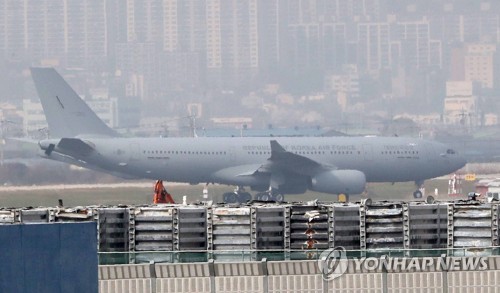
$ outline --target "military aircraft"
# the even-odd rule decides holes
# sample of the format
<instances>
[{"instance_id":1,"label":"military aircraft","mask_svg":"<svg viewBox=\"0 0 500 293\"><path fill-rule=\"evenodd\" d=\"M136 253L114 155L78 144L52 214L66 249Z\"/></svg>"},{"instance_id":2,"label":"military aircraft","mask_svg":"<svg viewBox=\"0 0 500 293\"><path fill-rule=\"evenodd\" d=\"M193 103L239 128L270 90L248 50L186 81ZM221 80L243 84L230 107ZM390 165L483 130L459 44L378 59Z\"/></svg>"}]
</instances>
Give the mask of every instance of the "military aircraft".
<instances>
[{"instance_id":1,"label":"military aircraft","mask_svg":"<svg viewBox=\"0 0 500 293\"><path fill-rule=\"evenodd\" d=\"M235 192L223 194L226 202L242 202L251 200L251 194L243 190L244 186L256 191L255 199L283 201L283 194L301 194L308 190L334 194L358 194L363 192L367 182L397 182L414 181L421 185L424 180L451 173L465 165L465 158L443 144L414 138L394 137L246 137L128 138L120 137L99 118L53 68L32 68L31 72L49 127L51 138L39 141L40 153L42 157L101 171L125 178L143 178L195 184L202 183L214 183L238 186ZM418 189L413 196L422 197Z\"/></svg>"}]
</instances>

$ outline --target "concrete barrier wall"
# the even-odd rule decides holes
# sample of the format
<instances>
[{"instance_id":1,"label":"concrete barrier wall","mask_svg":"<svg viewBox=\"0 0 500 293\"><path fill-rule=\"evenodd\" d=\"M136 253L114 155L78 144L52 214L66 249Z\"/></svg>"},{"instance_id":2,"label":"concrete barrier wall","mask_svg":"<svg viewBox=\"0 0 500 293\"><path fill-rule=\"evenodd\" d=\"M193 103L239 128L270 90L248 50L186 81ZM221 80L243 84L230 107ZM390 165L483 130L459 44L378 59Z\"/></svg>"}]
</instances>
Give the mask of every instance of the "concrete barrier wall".
<instances>
[{"instance_id":1,"label":"concrete barrier wall","mask_svg":"<svg viewBox=\"0 0 500 293\"><path fill-rule=\"evenodd\" d=\"M356 272L351 269L352 261L349 262L349 270L343 275L333 280L325 281L315 261L250 262L232 263L218 263L162 264L104 266L99 267L99 288L102 293L121 292L159 293L164 292L216 292L220 293L239 292L269 293L286 292L311 292L315 293L332 292L344 293L351 292L424 292L497 292L500 285L500 257L493 256L487 259L488 269L483 271L447 271L438 266L428 267L424 270L407 272L389 271L382 270L371 272L362 271Z\"/></svg>"}]
</instances>

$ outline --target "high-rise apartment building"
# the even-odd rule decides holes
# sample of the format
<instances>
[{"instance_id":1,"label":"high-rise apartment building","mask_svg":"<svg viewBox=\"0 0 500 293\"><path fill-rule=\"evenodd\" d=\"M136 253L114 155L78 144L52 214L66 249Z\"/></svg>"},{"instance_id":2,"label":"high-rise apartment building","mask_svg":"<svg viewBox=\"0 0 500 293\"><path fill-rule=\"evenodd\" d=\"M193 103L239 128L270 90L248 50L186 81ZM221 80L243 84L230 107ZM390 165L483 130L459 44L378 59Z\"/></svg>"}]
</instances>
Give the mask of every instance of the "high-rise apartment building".
<instances>
[{"instance_id":1,"label":"high-rise apartment building","mask_svg":"<svg viewBox=\"0 0 500 293\"><path fill-rule=\"evenodd\" d=\"M163 9L162 13L163 17L163 50L169 52L177 51L190 52L197 52L204 51L206 46L206 1L192 0L163 0Z\"/></svg>"},{"instance_id":2,"label":"high-rise apartment building","mask_svg":"<svg viewBox=\"0 0 500 293\"><path fill-rule=\"evenodd\" d=\"M248 83L257 72L259 63L258 38L258 9L257 4L258 0L206 0L206 10L207 46L206 50L208 74L213 78L224 84L240 84Z\"/></svg>"},{"instance_id":3,"label":"high-rise apartment building","mask_svg":"<svg viewBox=\"0 0 500 293\"><path fill-rule=\"evenodd\" d=\"M323 23L321 27L322 53L322 63L325 69L331 72L339 72L345 64L349 63L347 51L347 23Z\"/></svg>"},{"instance_id":4,"label":"high-rise apartment building","mask_svg":"<svg viewBox=\"0 0 500 293\"><path fill-rule=\"evenodd\" d=\"M433 66L440 68L442 67L441 48L441 42L430 39L430 28L429 21L425 18L421 19L423 20L411 22L398 22L393 25L391 31L391 40L401 42L401 58L405 60L404 65L411 68L421 69Z\"/></svg>"},{"instance_id":5,"label":"high-rise apartment building","mask_svg":"<svg viewBox=\"0 0 500 293\"><path fill-rule=\"evenodd\" d=\"M390 48L389 23L360 23L357 25L358 33L358 60L357 60L360 70L375 71L386 68L389 68L391 64L390 55Z\"/></svg>"},{"instance_id":6,"label":"high-rise apartment building","mask_svg":"<svg viewBox=\"0 0 500 293\"><path fill-rule=\"evenodd\" d=\"M378 22L382 20L384 15L382 14L384 10L386 0L290 0L290 6L293 11L292 17L293 23L327 22L347 22L351 21L360 22L360 21L364 22L369 21L374 22Z\"/></svg>"},{"instance_id":7,"label":"high-rise apartment building","mask_svg":"<svg viewBox=\"0 0 500 293\"><path fill-rule=\"evenodd\" d=\"M258 5L258 40L259 70L263 76L271 76L275 77L280 75L285 65L286 59L287 43L288 21L288 11L287 0L259 0Z\"/></svg>"},{"instance_id":8,"label":"high-rise apartment building","mask_svg":"<svg viewBox=\"0 0 500 293\"><path fill-rule=\"evenodd\" d=\"M94 66L101 67L106 60L107 52L106 33L105 2L88 0L74 1L67 0L55 1L42 1L30 0L20 1L2 0L0 4L0 36L2 40L0 48L3 52L3 56L8 60L24 60L30 62L39 61L45 59L56 59L62 66L91 68Z\"/></svg>"},{"instance_id":9,"label":"high-rise apartment building","mask_svg":"<svg viewBox=\"0 0 500 293\"><path fill-rule=\"evenodd\" d=\"M464 73L465 81L477 82L480 83L483 88L494 88L494 59L496 52L496 45L492 44L469 44L465 46L464 65Z\"/></svg>"},{"instance_id":10,"label":"high-rise apartment building","mask_svg":"<svg viewBox=\"0 0 500 293\"><path fill-rule=\"evenodd\" d=\"M322 67L320 56L320 24L309 23L311 24L298 24L289 26L288 54L290 58L290 64L292 71L296 76L307 72L316 71Z\"/></svg>"},{"instance_id":11,"label":"high-rise apartment building","mask_svg":"<svg viewBox=\"0 0 500 293\"><path fill-rule=\"evenodd\" d=\"M26 32L27 28L26 19L26 1L6 0L2 0L0 3L0 49L4 58L7 60L18 61L25 57L26 50L28 46L27 36Z\"/></svg>"},{"instance_id":12,"label":"high-rise apartment building","mask_svg":"<svg viewBox=\"0 0 500 293\"><path fill-rule=\"evenodd\" d=\"M66 27L65 9L63 5L57 1L27 1L25 18L26 24L26 54L31 58L37 60L50 59L56 61L62 65L66 65L65 58L67 50L68 38Z\"/></svg>"},{"instance_id":13,"label":"high-rise apartment building","mask_svg":"<svg viewBox=\"0 0 500 293\"><path fill-rule=\"evenodd\" d=\"M162 45L163 54L160 58L160 76L163 81L160 85L163 92L176 91L187 89L199 88L204 82L203 76L205 75L206 59L207 31L206 24L206 2L197 0L163 0L163 8L162 13L163 23L162 30L163 32Z\"/></svg>"},{"instance_id":14,"label":"high-rise apartment building","mask_svg":"<svg viewBox=\"0 0 500 293\"><path fill-rule=\"evenodd\" d=\"M67 61L67 67L80 67L97 70L105 68L107 57L107 29L105 5L105 1L83 0L77 1L63 0L65 15Z\"/></svg>"}]
</instances>

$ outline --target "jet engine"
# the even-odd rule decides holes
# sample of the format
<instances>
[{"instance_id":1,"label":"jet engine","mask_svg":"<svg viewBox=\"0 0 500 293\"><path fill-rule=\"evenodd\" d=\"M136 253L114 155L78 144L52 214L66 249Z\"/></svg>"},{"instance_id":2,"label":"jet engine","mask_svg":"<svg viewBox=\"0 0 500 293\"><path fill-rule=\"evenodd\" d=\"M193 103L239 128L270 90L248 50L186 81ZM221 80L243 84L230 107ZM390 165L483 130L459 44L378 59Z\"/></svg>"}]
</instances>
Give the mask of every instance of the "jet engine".
<instances>
[{"instance_id":1,"label":"jet engine","mask_svg":"<svg viewBox=\"0 0 500 293\"><path fill-rule=\"evenodd\" d=\"M323 172L316 175L311 178L311 190L321 192L333 194L359 194L363 192L365 188L366 180L365 174L363 172L356 170L333 170Z\"/></svg>"}]
</instances>

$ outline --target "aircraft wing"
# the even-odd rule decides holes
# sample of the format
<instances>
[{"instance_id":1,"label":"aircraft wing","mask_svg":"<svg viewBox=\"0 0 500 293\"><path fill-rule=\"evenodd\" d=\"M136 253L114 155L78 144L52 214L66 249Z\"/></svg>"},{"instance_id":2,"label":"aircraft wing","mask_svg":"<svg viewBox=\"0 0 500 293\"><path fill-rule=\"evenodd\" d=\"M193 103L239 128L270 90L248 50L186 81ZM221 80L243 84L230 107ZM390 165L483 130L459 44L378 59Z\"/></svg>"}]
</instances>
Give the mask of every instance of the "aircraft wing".
<instances>
[{"instance_id":1,"label":"aircraft wing","mask_svg":"<svg viewBox=\"0 0 500 293\"><path fill-rule=\"evenodd\" d=\"M259 173L266 173L270 174L275 173L295 173L295 174L312 176L323 171L338 169L335 166L324 164L303 156L285 150L276 140L271 140L271 156L264 164L253 164L237 166L223 169L216 173L217 176L224 176L237 177L257 175Z\"/></svg>"},{"instance_id":2,"label":"aircraft wing","mask_svg":"<svg viewBox=\"0 0 500 293\"><path fill-rule=\"evenodd\" d=\"M336 169L336 167L331 165L321 163L306 157L288 151L281 146L275 139L270 142L271 146L271 156L266 163L262 165L259 169L260 172L268 172L272 173L275 172L296 173L302 175L313 175L323 171Z\"/></svg>"}]
</instances>

